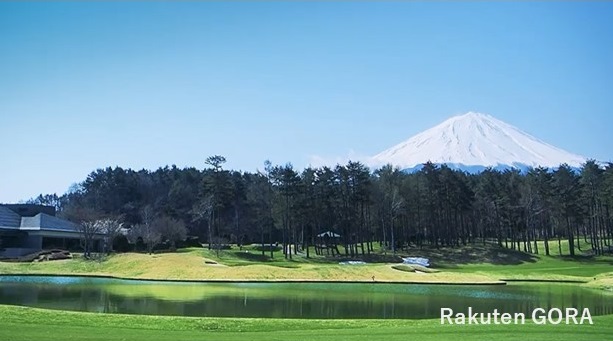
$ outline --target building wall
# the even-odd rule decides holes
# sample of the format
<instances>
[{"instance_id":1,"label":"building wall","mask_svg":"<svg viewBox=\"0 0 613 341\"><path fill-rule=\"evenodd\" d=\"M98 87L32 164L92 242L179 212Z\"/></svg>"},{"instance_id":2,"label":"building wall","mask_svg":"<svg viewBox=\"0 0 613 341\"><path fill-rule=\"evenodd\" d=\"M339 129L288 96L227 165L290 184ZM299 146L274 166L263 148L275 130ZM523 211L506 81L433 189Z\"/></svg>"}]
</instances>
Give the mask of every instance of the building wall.
<instances>
[{"instance_id":1,"label":"building wall","mask_svg":"<svg viewBox=\"0 0 613 341\"><path fill-rule=\"evenodd\" d=\"M38 235L28 235L25 239L21 247L25 248L41 250L42 249L42 245L43 237Z\"/></svg>"},{"instance_id":2,"label":"building wall","mask_svg":"<svg viewBox=\"0 0 613 341\"><path fill-rule=\"evenodd\" d=\"M2 249L0 252L0 257L3 258L16 258L30 254L40 251L39 249L19 248L5 248L7 249Z\"/></svg>"},{"instance_id":3,"label":"building wall","mask_svg":"<svg viewBox=\"0 0 613 341\"><path fill-rule=\"evenodd\" d=\"M36 252L41 251L42 247L43 236L27 236L23 236L18 239L19 243L18 247L10 246L0 250L0 256L2 257L13 258L22 256Z\"/></svg>"},{"instance_id":4,"label":"building wall","mask_svg":"<svg viewBox=\"0 0 613 341\"><path fill-rule=\"evenodd\" d=\"M10 242L0 244L0 258L16 258L37 252L46 249L63 249L75 252L82 252L78 234L57 232L53 233L54 231L43 234L39 231L34 231L27 235L12 236ZM103 236L98 236L93 241L93 245L92 252L102 252L104 244Z\"/></svg>"}]
</instances>

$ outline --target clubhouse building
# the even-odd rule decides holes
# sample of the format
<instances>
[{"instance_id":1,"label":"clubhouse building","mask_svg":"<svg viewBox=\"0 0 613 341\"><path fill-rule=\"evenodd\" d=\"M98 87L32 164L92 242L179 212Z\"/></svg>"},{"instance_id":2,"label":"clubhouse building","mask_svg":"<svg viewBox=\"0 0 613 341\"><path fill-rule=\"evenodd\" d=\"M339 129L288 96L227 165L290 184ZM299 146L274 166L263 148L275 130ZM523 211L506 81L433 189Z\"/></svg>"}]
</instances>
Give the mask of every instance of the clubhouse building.
<instances>
[{"instance_id":1,"label":"clubhouse building","mask_svg":"<svg viewBox=\"0 0 613 341\"><path fill-rule=\"evenodd\" d=\"M80 234L78 225L67 220L56 217L55 207L49 206L26 204L0 204L0 258L18 257L40 251L44 249L52 249L56 248L68 250L74 250L80 248Z\"/></svg>"}]
</instances>

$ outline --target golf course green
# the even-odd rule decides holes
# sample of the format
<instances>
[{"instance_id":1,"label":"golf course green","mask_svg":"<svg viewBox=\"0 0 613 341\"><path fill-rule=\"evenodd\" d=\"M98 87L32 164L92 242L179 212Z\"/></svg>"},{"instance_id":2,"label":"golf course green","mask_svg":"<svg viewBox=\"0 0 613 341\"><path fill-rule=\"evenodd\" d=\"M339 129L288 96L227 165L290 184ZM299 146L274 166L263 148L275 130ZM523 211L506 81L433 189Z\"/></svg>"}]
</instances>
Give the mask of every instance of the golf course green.
<instances>
[{"instance_id":1,"label":"golf course green","mask_svg":"<svg viewBox=\"0 0 613 341\"><path fill-rule=\"evenodd\" d=\"M358 304L343 307L351 313L356 307L391 310L394 304L396 314L361 316L351 315L297 314L293 308L257 316L248 307L237 314L215 314L214 309L200 315L187 308L167 311L118 309L74 308L68 304L92 295L91 291L64 292L62 300L39 283L35 285L39 304L0 301L0 340L33 340L61 332L63 340L300 340L363 340L377 338L392 340L452 340L460 335L466 340L515 340L520 336L541 340L590 340L605 339L613 334L613 258L582 255L575 257L533 255L491 246L474 246L461 249L420 250L415 255L431 258L433 272L394 269L398 262L388 255L375 258L363 265L341 265L337 259L295 257L290 261L277 254L272 260L261 257L254 248L228 250L218 253L199 248L182 249L177 252L148 255L136 253L114 254L98 261L85 260L77 256L69 260L34 263L18 263L0 262L0 275L4 278L72 278L106 282L103 297L122 297L116 305L127 302L133 307L157 305L162 310L177 302L203 304L209 299L223 297L226 301L215 301L222 306L228 305L229 298L240 312L240 296L247 294L248 304L254 304L261 309L294 286L291 300L283 301L279 306L299 306L313 308L314 291L321 290L319 301L332 297L333 304ZM466 288L463 301L454 306L456 311L472 302L478 305L477 295L500 293L483 308L506 310L512 293L533 294L514 298L528 310L543 305L592 309L593 324L535 324L530 318L522 325L442 325L436 312L444 303L433 304L424 297L443 297L442 289L447 288ZM402 313L410 311L414 302L422 302L431 308L430 313L412 317ZM10 292L33 292L26 289L0 281L5 297L14 297ZM113 278L144 280L157 280L142 287L137 280L131 286ZM558 297L551 301L541 301L537 297ZM420 298L419 288L429 289ZM244 284L258 289L245 291ZM320 302L320 310L331 306ZM87 276L108 276L112 278L92 278ZM192 281L186 284L173 281Z\"/></svg>"}]
</instances>

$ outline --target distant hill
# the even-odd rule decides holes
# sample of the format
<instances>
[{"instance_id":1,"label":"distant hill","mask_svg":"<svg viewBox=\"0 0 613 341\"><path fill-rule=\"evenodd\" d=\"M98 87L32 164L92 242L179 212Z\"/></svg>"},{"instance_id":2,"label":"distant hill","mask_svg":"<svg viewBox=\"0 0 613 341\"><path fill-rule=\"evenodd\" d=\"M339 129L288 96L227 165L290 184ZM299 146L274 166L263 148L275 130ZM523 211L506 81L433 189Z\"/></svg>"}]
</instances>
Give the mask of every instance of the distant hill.
<instances>
[{"instance_id":1,"label":"distant hill","mask_svg":"<svg viewBox=\"0 0 613 341\"><path fill-rule=\"evenodd\" d=\"M370 165L376 167L386 164L392 164L408 171L415 171L421 169L422 165L429 161L436 164L445 164L452 168L473 173L481 171L489 167L500 170L509 169L516 169L525 170L531 167L541 166L551 168L556 168L562 164L567 164L574 168L578 168L587 161L585 157L569 152L551 145L511 125L499 120L488 114L471 112L453 117L432 128L418 134L370 158Z\"/></svg>"}]
</instances>

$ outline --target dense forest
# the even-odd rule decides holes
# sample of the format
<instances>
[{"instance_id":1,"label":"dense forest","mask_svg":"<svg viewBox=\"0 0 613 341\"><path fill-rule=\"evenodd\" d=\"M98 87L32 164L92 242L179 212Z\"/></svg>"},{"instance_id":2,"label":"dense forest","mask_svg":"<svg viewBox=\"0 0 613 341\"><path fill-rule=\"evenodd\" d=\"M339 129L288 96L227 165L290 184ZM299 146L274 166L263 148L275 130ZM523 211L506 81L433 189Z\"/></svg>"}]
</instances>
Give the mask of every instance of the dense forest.
<instances>
[{"instance_id":1,"label":"dense forest","mask_svg":"<svg viewBox=\"0 0 613 341\"><path fill-rule=\"evenodd\" d=\"M578 171L564 164L556 169L537 168L524 172L511 170L503 171L488 169L478 174L470 174L427 163L419 172L407 173L388 165L372 171L362 163L352 162L334 167L308 168L298 172L291 164L273 165L266 161L262 171L250 173L224 169L225 157L213 156L206 159L206 169L166 167L153 171L116 168L98 169L64 195L41 195L29 202L56 206L59 214L74 220L78 216L70 213L85 209L113 219L121 220L128 229L141 230L150 217L163 217L165 226L181 224L187 233L213 248L230 243L242 244L251 243L266 245L280 244L287 258L317 242L317 235L329 231L337 234L341 252L348 256L371 253L376 242L391 254L416 247L458 247L471 243L497 243L501 246L533 253L549 254L551 247L561 248L561 240L568 241L571 256L586 242L596 255L611 251L613 238L613 163L601 168L595 161L589 161Z\"/></svg>"}]
</instances>

